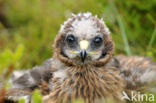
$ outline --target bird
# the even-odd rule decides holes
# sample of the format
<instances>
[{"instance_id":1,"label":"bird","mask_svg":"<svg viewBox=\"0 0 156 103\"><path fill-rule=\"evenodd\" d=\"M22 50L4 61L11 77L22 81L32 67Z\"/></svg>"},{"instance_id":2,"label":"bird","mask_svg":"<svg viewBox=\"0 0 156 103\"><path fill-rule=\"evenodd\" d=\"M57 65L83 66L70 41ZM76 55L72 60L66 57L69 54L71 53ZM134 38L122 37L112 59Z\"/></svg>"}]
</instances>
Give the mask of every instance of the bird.
<instances>
[{"instance_id":1,"label":"bird","mask_svg":"<svg viewBox=\"0 0 156 103\"><path fill-rule=\"evenodd\" d=\"M32 94L35 89L39 89L42 95L43 103L71 103L78 99L82 99L86 103L103 103L110 99L114 99L115 103L119 102L119 103L123 102L121 98L124 90L129 95L131 91L135 91L143 89L144 87L155 86L156 65L148 58L137 56L123 56L125 55L114 56L115 44L111 36L110 31L103 20L98 18L97 16L94 16L89 12L85 13L73 14L71 18L64 22L59 31L55 39L53 47L53 57L44 62L42 66L37 66L30 70L25 72L20 75L16 77L19 73L14 74L12 84L12 88L7 92L7 97L12 99L16 97L16 101L23 96L31 97Z\"/></svg>"}]
</instances>

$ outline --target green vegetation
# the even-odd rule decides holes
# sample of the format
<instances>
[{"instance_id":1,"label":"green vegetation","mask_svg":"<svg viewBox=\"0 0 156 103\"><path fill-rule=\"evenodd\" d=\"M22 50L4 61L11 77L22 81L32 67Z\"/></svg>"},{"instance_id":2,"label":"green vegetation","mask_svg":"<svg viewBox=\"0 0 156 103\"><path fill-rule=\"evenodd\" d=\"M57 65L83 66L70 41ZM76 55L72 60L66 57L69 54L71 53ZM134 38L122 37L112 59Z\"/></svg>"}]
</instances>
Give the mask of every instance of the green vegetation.
<instances>
[{"instance_id":1,"label":"green vegetation","mask_svg":"<svg viewBox=\"0 0 156 103\"><path fill-rule=\"evenodd\" d=\"M156 0L78 0L18 0L0 0L0 74L4 73L4 72L10 68L17 69L27 69L31 68L36 65L40 65L43 61L52 56L52 45L55 37L59 30L60 26L67 18L71 16L71 13L88 12L86 11L92 12L93 15L97 14L99 18L104 18L104 20L110 29L114 42L115 40L116 55L122 54L129 55L136 55L150 57L156 62L156 19L155 21L156 15L155 11L156 9ZM21 99L20 103L23 103Z\"/></svg>"}]
</instances>

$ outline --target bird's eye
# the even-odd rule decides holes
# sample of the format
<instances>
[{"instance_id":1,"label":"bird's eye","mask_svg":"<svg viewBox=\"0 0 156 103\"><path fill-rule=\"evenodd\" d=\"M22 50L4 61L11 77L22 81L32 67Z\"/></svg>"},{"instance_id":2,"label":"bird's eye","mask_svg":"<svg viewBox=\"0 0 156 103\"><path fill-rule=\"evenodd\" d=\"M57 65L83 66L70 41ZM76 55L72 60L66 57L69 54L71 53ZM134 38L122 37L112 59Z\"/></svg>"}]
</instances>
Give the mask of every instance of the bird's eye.
<instances>
[{"instance_id":1,"label":"bird's eye","mask_svg":"<svg viewBox=\"0 0 156 103\"><path fill-rule=\"evenodd\" d=\"M93 41L96 47L97 46L101 46L102 42L102 38L98 36L96 37L95 37Z\"/></svg>"},{"instance_id":2,"label":"bird's eye","mask_svg":"<svg viewBox=\"0 0 156 103\"><path fill-rule=\"evenodd\" d=\"M66 40L69 46L70 45L74 45L72 44L76 41L74 36L72 35L68 35L66 39Z\"/></svg>"}]
</instances>

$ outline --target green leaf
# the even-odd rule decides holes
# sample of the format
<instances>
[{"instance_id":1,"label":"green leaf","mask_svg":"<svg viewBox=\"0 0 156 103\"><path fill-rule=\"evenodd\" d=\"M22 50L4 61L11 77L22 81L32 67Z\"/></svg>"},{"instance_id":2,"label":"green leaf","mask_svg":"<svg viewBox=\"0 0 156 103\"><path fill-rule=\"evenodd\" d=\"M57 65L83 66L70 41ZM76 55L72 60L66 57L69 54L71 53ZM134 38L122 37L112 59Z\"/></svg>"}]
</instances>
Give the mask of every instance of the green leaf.
<instances>
[{"instance_id":1,"label":"green leaf","mask_svg":"<svg viewBox=\"0 0 156 103\"><path fill-rule=\"evenodd\" d=\"M23 54L24 50L24 46L25 45L22 44L18 45L18 47L16 49L14 56L14 62L16 62L20 60Z\"/></svg>"},{"instance_id":2,"label":"green leaf","mask_svg":"<svg viewBox=\"0 0 156 103\"><path fill-rule=\"evenodd\" d=\"M24 99L20 99L18 102L19 103L25 103L25 100Z\"/></svg>"},{"instance_id":3,"label":"green leaf","mask_svg":"<svg viewBox=\"0 0 156 103\"><path fill-rule=\"evenodd\" d=\"M33 102L34 103L42 103L42 98L40 94L40 91L39 90L35 90L35 91L32 96Z\"/></svg>"}]
</instances>

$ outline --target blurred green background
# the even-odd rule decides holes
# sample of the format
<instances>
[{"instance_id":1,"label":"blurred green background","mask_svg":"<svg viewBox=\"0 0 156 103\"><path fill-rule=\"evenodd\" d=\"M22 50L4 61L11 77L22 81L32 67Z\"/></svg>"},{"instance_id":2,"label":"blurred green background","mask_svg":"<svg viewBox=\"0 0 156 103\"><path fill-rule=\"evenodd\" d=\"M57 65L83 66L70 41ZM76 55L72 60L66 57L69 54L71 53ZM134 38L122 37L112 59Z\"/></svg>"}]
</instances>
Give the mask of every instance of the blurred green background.
<instances>
[{"instance_id":1,"label":"blurred green background","mask_svg":"<svg viewBox=\"0 0 156 103\"><path fill-rule=\"evenodd\" d=\"M128 55L135 55L149 57L153 59L156 63L156 0L0 0L0 73L2 73L8 69L12 68L15 69L27 69L31 68L36 65L40 65L44 61L52 56L52 45L55 37L59 29L61 24L70 17L72 13L86 12L88 11L95 15L97 14L99 18L104 18L104 20L110 29L112 37L115 42L115 54L117 55L121 54Z\"/></svg>"}]
</instances>

